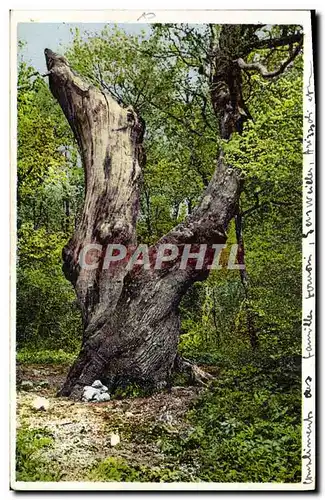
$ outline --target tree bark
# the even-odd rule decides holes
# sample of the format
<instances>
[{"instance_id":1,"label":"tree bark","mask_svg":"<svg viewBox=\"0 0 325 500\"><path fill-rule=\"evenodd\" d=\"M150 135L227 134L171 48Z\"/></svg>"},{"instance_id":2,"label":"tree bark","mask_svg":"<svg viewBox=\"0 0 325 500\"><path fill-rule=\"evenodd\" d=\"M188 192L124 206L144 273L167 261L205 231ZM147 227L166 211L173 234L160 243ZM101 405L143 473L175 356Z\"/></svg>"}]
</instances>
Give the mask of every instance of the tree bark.
<instances>
[{"instance_id":1,"label":"tree bark","mask_svg":"<svg viewBox=\"0 0 325 500\"><path fill-rule=\"evenodd\" d=\"M211 261L212 244L225 244L227 226L235 213L242 185L239 172L225 164L222 151L216 162L216 168L199 204L183 223L176 226L149 250L151 256L155 256L161 243L175 244L181 251L177 260L166 262L161 270L138 266L128 271L122 262L112 271L103 269L103 253L100 257L100 266L95 270L87 270L79 266L79 252L89 243L102 245L104 251L109 243L119 243L130 247L136 245L135 227L139 204L144 126L143 122L131 108L123 108L107 94L86 83L74 73L65 59L46 48L45 53L49 75L50 90L60 104L77 140L85 173L85 199L81 221L70 241L63 249L64 273L74 286L82 312L84 332L81 350L69 373L59 395L80 398L83 387L100 378L112 389L132 383L147 387L160 388L166 385L175 364L181 365L177 354L180 324L178 305L187 289L197 280L204 280L209 274L208 265ZM192 261L184 270L179 268L179 263L184 245L192 244L193 253L200 243L208 246L202 270L197 268ZM222 136L227 139L237 128L237 109L228 109L227 131ZM224 101L215 93L212 97L217 116L222 115Z\"/></svg>"},{"instance_id":2,"label":"tree bark","mask_svg":"<svg viewBox=\"0 0 325 500\"><path fill-rule=\"evenodd\" d=\"M213 108L219 123L220 138L229 139L234 132L242 134L244 122L252 118L244 101L242 93L242 71L238 64L236 59L241 55L245 45L246 37L250 36L245 26L239 25L223 25L218 39L215 44L212 40L210 67L210 88L211 100Z\"/></svg>"}]
</instances>

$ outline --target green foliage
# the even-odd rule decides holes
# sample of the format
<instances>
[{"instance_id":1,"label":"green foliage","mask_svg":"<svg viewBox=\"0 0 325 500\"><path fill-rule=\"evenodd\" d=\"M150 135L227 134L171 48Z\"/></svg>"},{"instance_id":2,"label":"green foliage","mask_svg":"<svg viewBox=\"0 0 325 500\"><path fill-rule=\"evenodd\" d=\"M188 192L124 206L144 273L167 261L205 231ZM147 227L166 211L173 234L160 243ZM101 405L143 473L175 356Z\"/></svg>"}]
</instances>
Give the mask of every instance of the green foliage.
<instances>
[{"instance_id":1,"label":"green foliage","mask_svg":"<svg viewBox=\"0 0 325 500\"><path fill-rule=\"evenodd\" d=\"M30 430L27 428L20 428L17 433L16 444L16 481L28 481L32 482L37 481L60 481L60 473L58 465L55 463L50 463L41 458L40 452L45 449L53 446L53 436L45 429L36 429Z\"/></svg>"},{"instance_id":2,"label":"green foliage","mask_svg":"<svg viewBox=\"0 0 325 500\"><path fill-rule=\"evenodd\" d=\"M189 415L192 429L183 435L164 435L161 441L161 451L174 458L176 466L197 464L196 476L198 480L218 482L299 482L301 474L301 408L300 373L295 368L296 364L294 360L284 359L272 365L252 362L241 367L224 370L219 378L209 390L205 392Z\"/></svg>"},{"instance_id":3,"label":"green foliage","mask_svg":"<svg viewBox=\"0 0 325 500\"><path fill-rule=\"evenodd\" d=\"M99 463L93 468L89 474L89 479L96 481L138 481L138 471L132 467L128 465L126 461L122 459L113 457L109 457Z\"/></svg>"},{"instance_id":4,"label":"green foliage","mask_svg":"<svg viewBox=\"0 0 325 500\"><path fill-rule=\"evenodd\" d=\"M29 350L44 349L44 341L46 341L47 349L59 349L63 346L66 352L74 352L80 344L82 328L79 310L77 309L74 292L62 274L60 259L46 266L43 260L36 268L28 267L19 267L17 273L17 344L19 349L28 346ZM40 259L47 258L43 252ZM23 306L28 303L28 308Z\"/></svg>"},{"instance_id":5,"label":"green foliage","mask_svg":"<svg viewBox=\"0 0 325 500\"><path fill-rule=\"evenodd\" d=\"M87 479L93 481L118 482L177 482L186 480L186 474L180 470L173 470L167 467L162 468L136 464L130 465L122 458L109 457L95 465L90 472Z\"/></svg>"},{"instance_id":6,"label":"green foliage","mask_svg":"<svg viewBox=\"0 0 325 500\"><path fill-rule=\"evenodd\" d=\"M209 279L202 284L195 284L196 291L192 291L183 299L181 349L184 355L196 360L213 359L235 359L239 356L244 357L250 349L247 325L247 306L253 316L261 350L266 356L299 355L301 346L301 260L302 143L302 59L300 56L292 69L268 83L256 74L252 74L249 81L250 91L249 107L254 119L246 123L243 136L236 134L228 141L224 141L223 147L228 162L245 172L244 192L241 198L241 211L248 214L244 217L243 231L245 243L245 258L249 281L249 298L245 299L238 271L223 269L210 274ZM236 242L232 225L229 229L228 246Z\"/></svg>"},{"instance_id":7,"label":"green foliage","mask_svg":"<svg viewBox=\"0 0 325 500\"><path fill-rule=\"evenodd\" d=\"M183 300L181 305L182 325L182 334L180 338L180 350L183 355L197 362L218 365L226 363L229 356L229 350L234 354L234 349L241 349L243 345L242 338L237 338L234 346L234 337L236 325L236 316L243 300L243 290L237 275L234 275L235 271L218 270L211 273L206 282L196 284Z\"/></svg>"},{"instance_id":8,"label":"green foliage","mask_svg":"<svg viewBox=\"0 0 325 500\"><path fill-rule=\"evenodd\" d=\"M48 350L38 347L39 348L32 347L30 344L26 347L24 347L19 350L16 357L18 363L25 364L39 364L43 365L50 364L69 365L73 362L77 355L77 350L75 353L66 351L62 349L54 350L55 349Z\"/></svg>"},{"instance_id":9,"label":"green foliage","mask_svg":"<svg viewBox=\"0 0 325 500\"><path fill-rule=\"evenodd\" d=\"M38 76L32 82L33 69L21 60L18 73L18 144L17 173L18 177L17 194L17 234L18 238L17 259L17 338L18 348L28 345L32 351L43 347L45 340L48 349L64 347L69 351L74 350L80 342L81 334L81 318L76 306L74 293L71 286L64 277L61 268L61 253L71 231L82 200L83 190L83 174L77 159L77 155L71 133L59 107L51 95L45 82Z\"/></svg>"},{"instance_id":10,"label":"green foliage","mask_svg":"<svg viewBox=\"0 0 325 500\"><path fill-rule=\"evenodd\" d=\"M42 348L46 340L48 349L57 349L64 346L67 351L76 350L81 338L81 319L76 305L74 292L71 286L64 277L61 268L61 249L66 241L61 233L48 233L44 227L34 231L30 223L25 223L20 229L20 238L18 244L17 295L17 340L19 348L27 344L35 348ZM23 304L29 304L28 308Z\"/></svg>"}]
</instances>

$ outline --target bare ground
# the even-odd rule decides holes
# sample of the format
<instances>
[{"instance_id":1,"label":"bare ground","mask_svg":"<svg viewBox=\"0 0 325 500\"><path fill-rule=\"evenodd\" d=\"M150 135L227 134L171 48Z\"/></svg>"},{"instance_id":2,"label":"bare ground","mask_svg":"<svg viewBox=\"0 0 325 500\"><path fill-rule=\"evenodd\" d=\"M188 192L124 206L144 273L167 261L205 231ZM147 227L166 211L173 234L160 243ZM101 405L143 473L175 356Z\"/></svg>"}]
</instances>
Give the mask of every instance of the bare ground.
<instances>
[{"instance_id":1,"label":"bare ground","mask_svg":"<svg viewBox=\"0 0 325 500\"><path fill-rule=\"evenodd\" d=\"M18 382L17 401L17 427L26 426L30 429L45 428L54 436L54 447L41 452L43 459L58 464L63 472L62 480L73 481L86 481L87 472L96 461L111 456L124 458L131 465L137 464L153 466L163 466L165 458L158 448L154 433L157 424L164 426L165 432L178 433L190 427L184 415L202 390L196 387L175 387L169 392L162 392L148 397L130 398L102 403L94 403L76 402L54 396L65 379L67 367L52 365L26 365L18 367L17 382L30 380L35 385L31 391L20 390ZM49 408L46 412L33 410L32 403L37 396L45 397L49 402ZM118 433L121 441L117 446L111 446L110 432ZM37 385L46 382L49 386L45 387Z\"/></svg>"}]
</instances>

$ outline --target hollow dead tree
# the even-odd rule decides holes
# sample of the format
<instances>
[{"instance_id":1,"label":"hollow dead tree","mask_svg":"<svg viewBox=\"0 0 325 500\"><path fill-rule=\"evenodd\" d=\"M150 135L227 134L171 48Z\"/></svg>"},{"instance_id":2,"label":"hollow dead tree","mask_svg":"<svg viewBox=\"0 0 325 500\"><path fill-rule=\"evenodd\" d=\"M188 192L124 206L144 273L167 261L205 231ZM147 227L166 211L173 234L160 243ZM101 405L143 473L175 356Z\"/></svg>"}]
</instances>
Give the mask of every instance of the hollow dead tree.
<instances>
[{"instance_id":1,"label":"hollow dead tree","mask_svg":"<svg viewBox=\"0 0 325 500\"><path fill-rule=\"evenodd\" d=\"M70 67L66 59L46 48L45 53L51 92L58 101L77 140L85 173L85 198L80 224L63 251L65 277L73 284L82 313L84 332L80 353L70 370L66 381L59 394L79 398L84 386L100 378L112 388L134 382L143 386L164 387L174 367L182 363L177 354L180 322L178 306L187 289L196 281L205 279L209 273L207 257L202 269L196 269L196 261L182 270L177 259L167 263L159 270L137 266L130 270L122 262L116 264L112 270L103 268L104 250L101 257L97 269L89 270L82 267L79 262L80 253L87 244L98 244L105 250L112 243L125 245L129 248L136 245L136 225L140 194L144 124L131 107L123 108L108 94L83 81ZM236 214L242 183L239 172L225 164L222 151L216 162L215 172L198 205L185 221L174 228L149 250L153 256L161 243L171 243L182 249L185 244L193 244L192 252L202 243L209 248L216 244L224 244L227 238L226 231L229 222ZM229 139L234 132L242 132L243 124L249 117L242 95L243 52L237 51L241 35L237 28L225 25L222 30L218 45L212 48L210 83L212 104L219 123L221 139Z\"/></svg>"}]
</instances>

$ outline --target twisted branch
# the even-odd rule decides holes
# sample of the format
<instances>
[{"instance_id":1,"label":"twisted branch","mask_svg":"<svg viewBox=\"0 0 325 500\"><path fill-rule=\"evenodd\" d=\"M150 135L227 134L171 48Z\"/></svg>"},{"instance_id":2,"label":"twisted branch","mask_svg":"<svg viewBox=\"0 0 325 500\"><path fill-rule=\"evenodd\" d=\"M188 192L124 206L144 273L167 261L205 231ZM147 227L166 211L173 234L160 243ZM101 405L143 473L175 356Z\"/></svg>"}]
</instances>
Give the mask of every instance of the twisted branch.
<instances>
[{"instance_id":1,"label":"twisted branch","mask_svg":"<svg viewBox=\"0 0 325 500\"><path fill-rule=\"evenodd\" d=\"M245 71L258 70L262 77L267 79L275 77L283 73L288 66L296 57L300 52L302 45L302 39L299 44L295 48L290 55L286 60L282 62L279 68L273 71L269 72L267 68L262 64L258 62L252 63L247 63L241 58L240 58L233 62L237 62L238 66Z\"/></svg>"}]
</instances>

